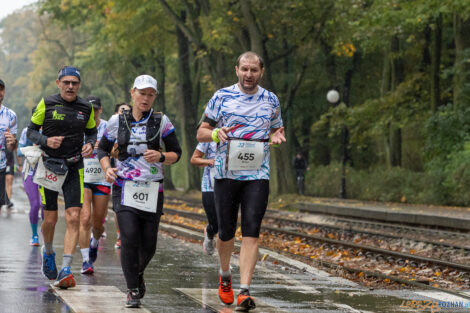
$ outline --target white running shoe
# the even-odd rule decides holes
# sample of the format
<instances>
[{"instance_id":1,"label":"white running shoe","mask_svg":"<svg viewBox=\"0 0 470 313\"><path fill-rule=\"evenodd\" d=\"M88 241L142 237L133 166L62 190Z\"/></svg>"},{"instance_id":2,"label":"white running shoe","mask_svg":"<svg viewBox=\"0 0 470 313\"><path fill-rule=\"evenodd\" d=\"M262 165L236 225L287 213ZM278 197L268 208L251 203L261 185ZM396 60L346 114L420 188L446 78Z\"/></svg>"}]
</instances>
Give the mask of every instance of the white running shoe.
<instances>
[{"instance_id":1,"label":"white running shoe","mask_svg":"<svg viewBox=\"0 0 470 313\"><path fill-rule=\"evenodd\" d=\"M204 236L203 249L204 253L208 255L212 255L214 253L215 247L215 241L214 239L210 239L207 234L207 229L205 228L204 232Z\"/></svg>"}]
</instances>

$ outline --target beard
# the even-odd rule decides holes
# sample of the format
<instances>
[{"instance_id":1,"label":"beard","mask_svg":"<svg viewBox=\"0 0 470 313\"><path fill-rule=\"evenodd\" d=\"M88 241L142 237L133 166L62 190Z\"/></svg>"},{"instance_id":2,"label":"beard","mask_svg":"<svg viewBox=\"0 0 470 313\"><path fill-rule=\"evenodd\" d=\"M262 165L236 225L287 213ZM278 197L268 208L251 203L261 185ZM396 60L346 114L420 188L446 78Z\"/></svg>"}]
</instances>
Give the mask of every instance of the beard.
<instances>
[{"instance_id":1,"label":"beard","mask_svg":"<svg viewBox=\"0 0 470 313\"><path fill-rule=\"evenodd\" d=\"M239 81L240 86L245 90L248 91L252 91L256 89L258 85L259 81L259 79L254 79L250 82L247 83L247 82L241 79Z\"/></svg>"}]
</instances>

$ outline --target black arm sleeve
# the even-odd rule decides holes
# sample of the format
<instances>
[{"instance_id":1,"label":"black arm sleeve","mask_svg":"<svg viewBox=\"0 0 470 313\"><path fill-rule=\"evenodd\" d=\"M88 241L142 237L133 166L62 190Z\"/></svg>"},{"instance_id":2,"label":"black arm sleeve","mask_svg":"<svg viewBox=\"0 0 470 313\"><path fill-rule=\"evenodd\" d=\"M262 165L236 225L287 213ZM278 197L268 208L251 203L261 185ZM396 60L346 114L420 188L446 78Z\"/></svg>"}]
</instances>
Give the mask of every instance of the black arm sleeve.
<instances>
[{"instance_id":1,"label":"black arm sleeve","mask_svg":"<svg viewBox=\"0 0 470 313\"><path fill-rule=\"evenodd\" d=\"M30 122L30 123L27 130L27 138L33 142L35 144L37 144L41 146L47 146L47 139L48 137L44 135L39 132L41 125L38 125L32 122Z\"/></svg>"},{"instance_id":2,"label":"black arm sleeve","mask_svg":"<svg viewBox=\"0 0 470 313\"><path fill-rule=\"evenodd\" d=\"M214 120L209 118L206 116L204 116L203 122L207 122L211 127L216 127L217 125L217 121Z\"/></svg>"},{"instance_id":3,"label":"black arm sleeve","mask_svg":"<svg viewBox=\"0 0 470 313\"><path fill-rule=\"evenodd\" d=\"M99 160L100 160L104 157L108 156L109 158L110 152L111 152L114 145L114 142L109 141L104 135L99 142L98 146L97 153Z\"/></svg>"},{"instance_id":4,"label":"black arm sleeve","mask_svg":"<svg viewBox=\"0 0 470 313\"><path fill-rule=\"evenodd\" d=\"M90 143L92 147L93 148L97 140L97 130L95 126L94 128L90 129L85 129L85 142L86 144Z\"/></svg>"},{"instance_id":5,"label":"black arm sleeve","mask_svg":"<svg viewBox=\"0 0 470 313\"><path fill-rule=\"evenodd\" d=\"M167 136L168 137L163 138L163 141L165 145L165 148L166 152L174 152L176 153L178 157L175 163L178 162L181 156L182 152L182 150L179 144L175 131L174 131ZM101 141L100 144L101 146Z\"/></svg>"}]
</instances>

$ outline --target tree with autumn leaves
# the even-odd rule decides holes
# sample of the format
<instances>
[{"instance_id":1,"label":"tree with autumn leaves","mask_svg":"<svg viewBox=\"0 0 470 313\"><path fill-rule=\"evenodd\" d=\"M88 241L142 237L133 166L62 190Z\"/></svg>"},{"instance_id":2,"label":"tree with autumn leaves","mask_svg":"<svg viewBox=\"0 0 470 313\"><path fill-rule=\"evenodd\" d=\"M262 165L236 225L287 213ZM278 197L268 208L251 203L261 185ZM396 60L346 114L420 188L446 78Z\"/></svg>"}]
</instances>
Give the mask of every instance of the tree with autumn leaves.
<instances>
[{"instance_id":1,"label":"tree with autumn leaves","mask_svg":"<svg viewBox=\"0 0 470 313\"><path fill-rule=\"evenodd\" d=\"M367 199L411 199L415 189L388 185L371 196L366 193L370 179L380 171L398 173L398 179L420 175L424 183L416 188L430 188L429 194L440 193L439 197L415 198L426 202L453 203L456 193L468 186L465 167L467 159L466 141L470 120L467 116L470 90L470 44L468 35L470 26L470 4L463 0L321 0L317 1L283 0L262 1L248 0L141 0L131 1L113 0L45 0L32 10L30 20L8 17L2 22L2 41L9 40L0 56L0 61L9 63L11 68L21 68L22 77L30 77L28 92L14 104L32 106L39 96L52 90L55 69L66 63L78 65L84 74L84 93L96 94L104 99L104 112L109 116L113 104L129 100L128 92L134 76L144 72L154 75L159 83L160 94L156 106L175 121L185 154L173 173L174 184L187 189L198 189L200 172L187 162L195 146L195 129L204 108L214 91L235 82L234 63L240 53L249 50L259 53L265 60L266 72L261 85L279 95L288 144L272 151L272 189L276 194L292 192L295 185L290 160L298 150L307 156L312 168L307 177L307 192L316 196L337 195L335 169L341 156L339 136L347 129L348 196ZM332 107L325 99L326 92L332 88L340 91L342 103ZM25 29L35 41L33 45L15 39L13 29ZM13 58L12 49L24 52L27 66ZM14 78L15 72L2 67L0 74ZM391 188L397 189L393 196L380 198ZM467 199L461 197L455 204L465 204ZM436 181L431 186L424 181Z\"/></svg>"}]
</instances>

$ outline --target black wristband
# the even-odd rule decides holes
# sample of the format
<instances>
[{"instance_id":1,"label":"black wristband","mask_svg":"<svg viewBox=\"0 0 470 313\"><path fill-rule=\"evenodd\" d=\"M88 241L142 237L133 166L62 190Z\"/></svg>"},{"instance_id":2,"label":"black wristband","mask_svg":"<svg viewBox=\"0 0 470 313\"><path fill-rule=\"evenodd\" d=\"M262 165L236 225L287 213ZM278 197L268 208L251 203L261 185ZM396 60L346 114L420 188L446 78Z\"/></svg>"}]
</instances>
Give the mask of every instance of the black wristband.
<instances>
[{"instance_id":1,"label":"black wristband","mask_svg":"<svg viewBox=\"0 0 470 313\"><path fill-rule=\"evenodd\" d=\"M160 156L159 162L162 163L164 162L166 158L164 154L162 152L161 154L161 158Z\"/></svg>"}]
</instances>

